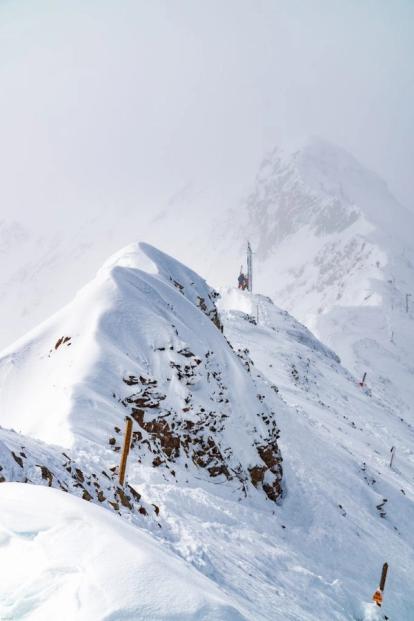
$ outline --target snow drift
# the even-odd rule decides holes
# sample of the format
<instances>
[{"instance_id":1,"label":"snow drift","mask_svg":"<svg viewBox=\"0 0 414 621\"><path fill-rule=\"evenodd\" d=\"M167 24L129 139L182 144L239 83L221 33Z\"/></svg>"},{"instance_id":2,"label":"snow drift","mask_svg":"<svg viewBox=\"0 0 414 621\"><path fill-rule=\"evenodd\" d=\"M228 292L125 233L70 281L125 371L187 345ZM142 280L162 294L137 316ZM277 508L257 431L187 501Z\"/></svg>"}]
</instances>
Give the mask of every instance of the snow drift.
<instances>
[{"instance_id":1,"label":"snow drift","mask_svg":"<svg viewBox=\"0 0 414 621\"><path fill-rule=\"evenodd\" d=\"M0 501L0 547L2 564L0 586L0 618L5 619L29 619L33 621L44 621L58 618L64 621L114 621L118 619L150 619L154 621L240 621L248 619L213 583L140 530L118 520L107 512L56 490L17 483L6 483L1 486Z\"/></svg>"}]
</instances>

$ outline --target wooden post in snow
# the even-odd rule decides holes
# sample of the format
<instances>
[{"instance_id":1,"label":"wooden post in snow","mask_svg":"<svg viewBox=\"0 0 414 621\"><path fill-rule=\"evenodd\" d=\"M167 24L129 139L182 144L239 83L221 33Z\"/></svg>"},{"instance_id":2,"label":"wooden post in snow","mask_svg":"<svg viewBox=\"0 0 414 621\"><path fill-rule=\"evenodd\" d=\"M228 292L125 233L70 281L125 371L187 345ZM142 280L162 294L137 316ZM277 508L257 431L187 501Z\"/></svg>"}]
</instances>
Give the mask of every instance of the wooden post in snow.
<instances>
[{"instance_id":1,"label":"wooden post in snow","mask_svg":"<svg viewBox=\"0 0 414 621\"><path fill-rule=\"evenodd\" d=\"M396 450L396 448L394 445L391 449L391 454L389 467L392 468L394 458Z\"/></svg>"},{"instance_id":2,"label":"wooden post in snow","mask_svg":"<svg viewBox=\"0 0 414 621\"><path fill-rule=\"evenodd\" d=\"M124 485L126 469L127 461L128 456L130 448L132 432L132 420L129 416L125 418L126 423L125 430L123 446L121 456L121 460L119 470L119 483L122 487Z\"/></svg>"},{"instance_id":3,"label":"wooden post in snow","mask_svg":"<svg viewBox=\"0 0 414 621\"><path fill-rule=\"evenodd\" d=\"M373 596L373 600L377 605L377 606L381 607L383 600L383 592L385 588L385 584L387 576L388 568L388 563L385 562L383 566L382 571L380 582L378 589L376 590Z\"/></svg>"}]
</instances>

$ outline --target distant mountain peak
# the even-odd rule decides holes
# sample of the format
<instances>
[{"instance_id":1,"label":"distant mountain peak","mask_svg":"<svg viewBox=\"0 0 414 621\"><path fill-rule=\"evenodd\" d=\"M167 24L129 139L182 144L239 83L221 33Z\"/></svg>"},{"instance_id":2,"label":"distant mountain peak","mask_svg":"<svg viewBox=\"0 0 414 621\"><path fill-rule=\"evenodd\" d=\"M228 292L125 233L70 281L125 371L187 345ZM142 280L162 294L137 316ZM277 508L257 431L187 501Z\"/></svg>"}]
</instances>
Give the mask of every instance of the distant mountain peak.
<instances>
[{"instance_id":1,"label":"distant mountain peak","mask_svg":"<svg viewBox=\"0 0 414 621\"><path fill-rule=\"evenodd\" d=\"M403 409L412 409L412 396L409 366L412 328L409 323L412 312L411 296L414 289L414 246L412 238L414 218L392 195L384 181L344 149L315 137L297 150L276 149L264 160L257 176L254 188L246 202L247 224L243 235L250 238L256 254L255 280L257 289L269 295L306 325L337 352L350 368L363 371L372 364L380 391L389 379L388 358L397 360L394 374L395 390L405 394Z\"/></svg>"},{"instance_id":2,"label":"distant mountain peak","mask_svg":"<svg viewBox=\"0 0 414 621\"><path fill-rule=\"evenodd\" d=\"M409 221L414 228L414 216L402 206L392 194L384 180L357 160L354 156L343 148L319 137L311 137L298 148L277 147L264 159L257 175L255 187L248 200L248 209L252 216L249 222L249 228L253 226L260 213L270 214L280 220L270 227L277 231L274 241L278 242L286 234L290 234L302 226L308 226L318 234L327 234L339 232L349 227L359 218L362 224L367 223L381 235L391 235L405 241L410 241L406 225Z\"/></svg>"}]
</instances>

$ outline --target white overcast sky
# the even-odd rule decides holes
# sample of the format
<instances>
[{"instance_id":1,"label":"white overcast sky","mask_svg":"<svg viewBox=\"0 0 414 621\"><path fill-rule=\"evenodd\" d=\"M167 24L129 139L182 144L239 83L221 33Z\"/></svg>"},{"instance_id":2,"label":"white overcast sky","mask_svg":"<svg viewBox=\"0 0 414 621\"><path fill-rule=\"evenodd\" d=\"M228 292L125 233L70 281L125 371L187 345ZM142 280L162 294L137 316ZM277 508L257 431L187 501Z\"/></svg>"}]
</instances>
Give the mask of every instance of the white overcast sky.
<instances>
[{"instance_id":1,"label":"white overcast sky","mask_svg":"<svg viewBox=\"0 0 414 621\"><path fill-rule=\"evenodd\" d=\"M0 0L0 218L12 217L34 226L54 221L67 222L104 209L158 209L164 201L189 183L212 188L226 196L238 195L253 180L260 158L275 145L317 135L340 144L385 178L399 200L414 210L414 0L202 0Z\"/></svg>"}]
</instances>

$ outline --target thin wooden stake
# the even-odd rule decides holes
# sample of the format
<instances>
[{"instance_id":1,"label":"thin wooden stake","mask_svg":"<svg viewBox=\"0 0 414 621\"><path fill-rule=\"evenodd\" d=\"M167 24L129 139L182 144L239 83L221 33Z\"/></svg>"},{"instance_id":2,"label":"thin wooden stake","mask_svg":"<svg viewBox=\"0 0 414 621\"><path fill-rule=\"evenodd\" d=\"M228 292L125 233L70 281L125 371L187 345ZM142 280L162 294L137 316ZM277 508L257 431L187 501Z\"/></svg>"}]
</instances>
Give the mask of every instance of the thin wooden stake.
<instances>
[{"instance_id":1,"label":"thin wooden stake","mask_svg":"<svg viewBox=\"0 0 414 621\"><path fill-rule=\"evenodd\" d=\"M128 456L130 448L132 432L132 420L129 416L125 418L126 424L125 431L124 440L121 457L119 472L119 483L122 487L124 485L126 469L127 461Z\"/></svg>"}]
</instances>

